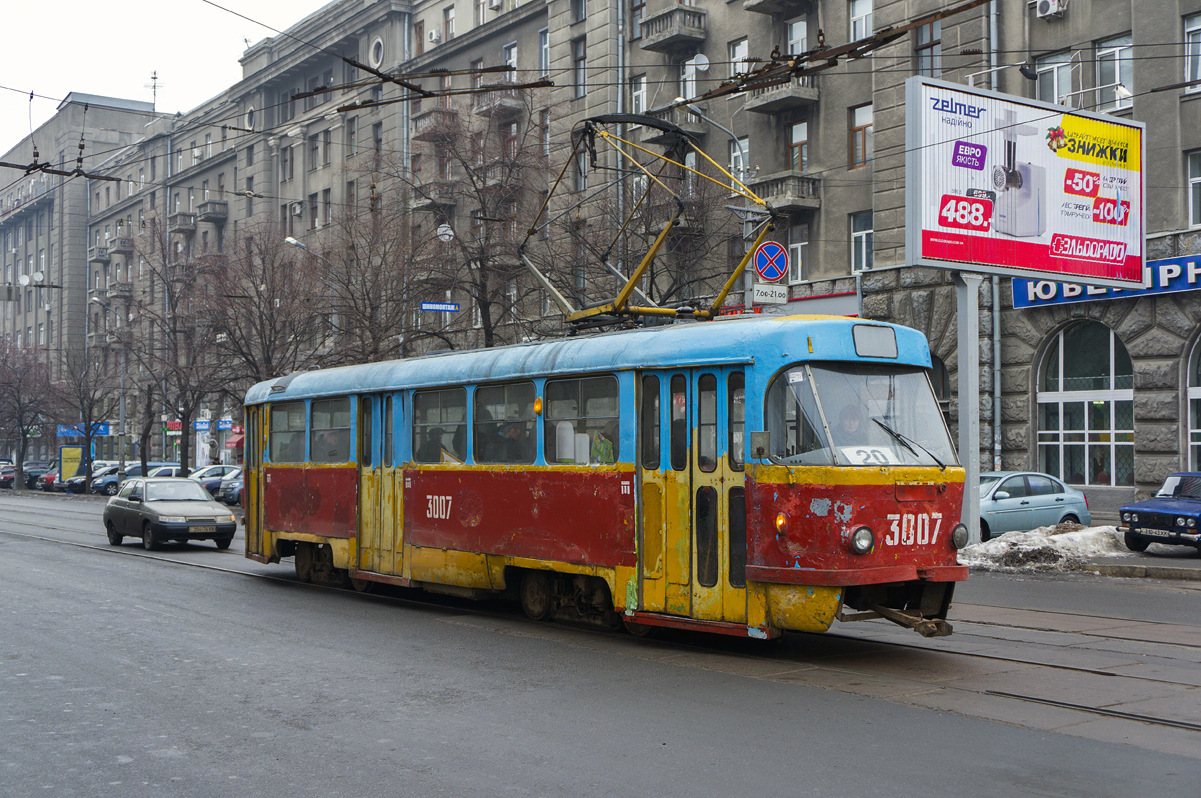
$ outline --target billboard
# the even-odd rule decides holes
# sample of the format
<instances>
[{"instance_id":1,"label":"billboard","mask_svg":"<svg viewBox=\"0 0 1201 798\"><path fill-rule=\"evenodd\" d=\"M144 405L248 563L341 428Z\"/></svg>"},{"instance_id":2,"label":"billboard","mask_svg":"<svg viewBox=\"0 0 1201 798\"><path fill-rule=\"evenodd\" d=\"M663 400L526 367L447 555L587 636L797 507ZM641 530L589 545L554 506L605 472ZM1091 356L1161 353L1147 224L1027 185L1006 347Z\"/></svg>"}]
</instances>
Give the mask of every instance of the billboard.
<instances>
[{"instance_id":1,"label":"billboard","mask_svg":"<svg viewBox=\"0 0 1201 798\"><path fill-rule=\"evenodd\" d=\"M1142 288L1145 239L1144 125L1104 114L1068 111L1064 107L916 76L906 81L906 263L1037 279L1061 279L1083 284Z\"/></svg>"}]
</instances>

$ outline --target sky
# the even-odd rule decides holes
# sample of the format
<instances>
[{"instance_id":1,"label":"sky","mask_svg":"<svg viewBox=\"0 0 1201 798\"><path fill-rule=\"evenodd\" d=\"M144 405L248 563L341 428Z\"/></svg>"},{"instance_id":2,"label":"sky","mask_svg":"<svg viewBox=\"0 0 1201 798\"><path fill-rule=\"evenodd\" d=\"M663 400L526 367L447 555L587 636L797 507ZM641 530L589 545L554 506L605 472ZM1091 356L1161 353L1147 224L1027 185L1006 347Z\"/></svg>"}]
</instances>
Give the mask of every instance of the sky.
<instances>
[{"instance_id":1,"label":"sky","mask_svg":"<svg viewBox=\"0 0 1201 798\"><path fill-rule=\"evenodd\" d=\"M4 0L0 17L5 29L5 44L0 50L0 153L7 152L25 136L35 129L53 116L61 100L72 91L151 102L151 73L158 74L157 111L187 112L242 78L239 59L247 47L275 34L272 30L236 16L231 11L283 31L326 4L330 0L213 0L216 5L199 0L113 0L103 3L68 0L33 2L27 0Z\"/></svg>"}]
</instances>

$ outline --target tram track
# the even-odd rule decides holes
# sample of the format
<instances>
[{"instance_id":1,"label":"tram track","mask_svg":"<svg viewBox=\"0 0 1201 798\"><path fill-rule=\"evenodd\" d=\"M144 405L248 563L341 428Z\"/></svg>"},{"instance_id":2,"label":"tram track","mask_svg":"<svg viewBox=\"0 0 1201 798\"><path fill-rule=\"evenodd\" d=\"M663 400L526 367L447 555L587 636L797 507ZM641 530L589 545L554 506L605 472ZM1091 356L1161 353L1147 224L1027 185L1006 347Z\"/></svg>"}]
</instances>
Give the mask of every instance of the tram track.
<instances>
[{"instance_id":1,"label":"tram track","mask_svg":"<svg viewBox=\"0 0 1201 798\"><path fill-rule=\"evenodd\" d=\"M944 658L992 662L1053 672L1105 677L1119 683L1143 683L1175 688L1197 689L1194 683L1074 665L1041 661L1033 657L1017 657L957 650L895 640L882 640L834 632L811 636L816 639L870 647L883 646L889 650L932 653ZM833 654L782 652L774 646L755 645L757 650L747 650L744 640L732 645L728 639L700 640L695 635L673 634L648 643L703 657L720 656L738 660L819 669L862 677L872 677L870 658L860 667L819 663L836 658ZM0 535L143 559L311 589L347 592L340 588L298 581L292 573L271 574L244 570L211 562L198 562L130 547L114 547L106 543L64 539L50 535L0 528ZM1201 723L1009 691L954 686L950 689L1125 721L1197 733L1201 733ZM434 595L417 597L375 593L369 598L391 604L441 608L456 615L529 624L550 631L556 624L537 624L514 613L492 607L451 604ZM561 624L562 629L586 628L603 639L626 638L620 633L603 631L588 624ZM73 525L41 523L49 532L92 534ZM754 669L726 668L733 674L775 681L798 681L754 673ZM1029 630L1014 624L994 624L971 621L962 625ZM1077 616L1101 621L1154 623L1107 616ZM1095 639L1099 635L1048 628L1043 630ZM231 552L210 552L221 557L238 556ZM665 661L687 667L695 667L669 658ZM935 682L928 683L931 689L946 687ZM61 520L62 512L45 515ZM1192 651L1199 647L1186 645L1177 647ZM1157 641L1147 640L1142 644L1164 645ZM95 515L78 514L92 522ZM1130 638L1109 638L1131 643ZM662 647L654 658L661 659ZM633 655L643 657L635 650Z\"/></svg>"}]
</instances>

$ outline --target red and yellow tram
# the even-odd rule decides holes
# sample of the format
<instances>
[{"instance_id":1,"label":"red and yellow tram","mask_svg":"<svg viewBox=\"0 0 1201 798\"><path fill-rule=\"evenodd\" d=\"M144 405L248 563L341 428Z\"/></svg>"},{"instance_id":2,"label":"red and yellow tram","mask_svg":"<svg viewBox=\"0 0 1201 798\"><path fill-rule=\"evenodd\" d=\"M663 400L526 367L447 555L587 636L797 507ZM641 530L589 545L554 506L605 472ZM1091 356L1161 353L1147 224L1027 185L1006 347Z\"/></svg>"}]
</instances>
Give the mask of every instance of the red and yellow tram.
<instances>
[{"instance_id":1,"label":"red and yellow tram","mask_svg":"<svg viewBox=\"0 0 1201 798\"><path fill-rule=\"evenodd\" d=\"M380 582L470 596L509 594L535 619L564 609L641 629L661 625L765 638L788 630L825 631L836 621L884 617L928 635L945 634L954 583L967 577L955 554L968 540L959 519L964 479L929 380L930 354L921 333L893 325L834 317L791 317L688 324L301 373L258 384L246 394L246 556L265 563L293 556L298 578L368 587Z\"/></svg>"}]
</instances>

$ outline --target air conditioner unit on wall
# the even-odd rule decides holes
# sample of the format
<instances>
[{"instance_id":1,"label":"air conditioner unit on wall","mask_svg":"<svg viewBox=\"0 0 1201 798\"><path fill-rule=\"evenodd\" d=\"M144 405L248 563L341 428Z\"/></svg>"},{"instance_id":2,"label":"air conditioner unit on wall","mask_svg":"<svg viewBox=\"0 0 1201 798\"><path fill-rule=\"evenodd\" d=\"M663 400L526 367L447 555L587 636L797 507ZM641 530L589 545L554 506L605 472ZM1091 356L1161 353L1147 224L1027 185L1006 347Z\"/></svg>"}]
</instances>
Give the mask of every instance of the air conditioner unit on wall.
<instances>
[{"instance_id":1,"label":"air conditioner unit on wall","mask_svg":"<svg viewBox=\"0 0 1201 798\"><path fill-rule=\"evenodd\" d=\"M503 7L503 0L488 0L488 8L495 11L500 11Z\"/></svg>"},{"instance_id":2,"label":"air conditioner unit on wall","mask_svg":"<svg viewBox=\"0 0 1201 798\"><path fill-rule=\"evenodd\" d=\"M294 202L290 204L290 211L292 216L296 216L298 217L303 215L303 203L299 202Z\"/></svg>"},{"instance_id":3,"label":"air conditioner unit on wall","mask_svg":"<svg viewBox=\"0 0 1201 798\"><path fill-rule=\"evenodd\" d=\"M430 30L427 35L428 41L433 44L441 43L441 32L436 30Z\"/></svg>"},{"instance_id":4,"label":"air conditioner unit on wall","mask_svg":"<svg viewBox=\"0 0 1201 798\"><path fill-rule=\"evenodd\" d=\"M1036 5L1036 16L1041 19L1052 18L1061 18L1066 10L1068 4L1068 0L1037 0Z\"/></svg>"}]
</instances>

